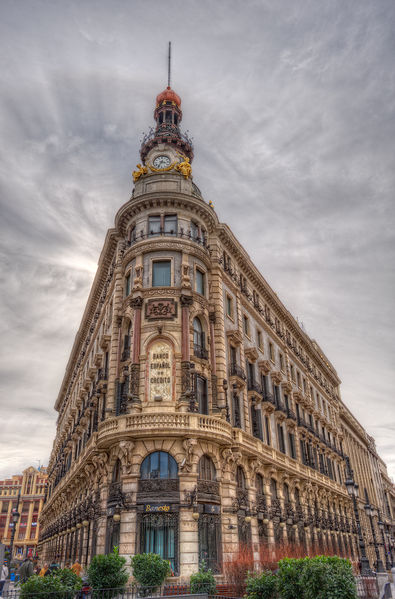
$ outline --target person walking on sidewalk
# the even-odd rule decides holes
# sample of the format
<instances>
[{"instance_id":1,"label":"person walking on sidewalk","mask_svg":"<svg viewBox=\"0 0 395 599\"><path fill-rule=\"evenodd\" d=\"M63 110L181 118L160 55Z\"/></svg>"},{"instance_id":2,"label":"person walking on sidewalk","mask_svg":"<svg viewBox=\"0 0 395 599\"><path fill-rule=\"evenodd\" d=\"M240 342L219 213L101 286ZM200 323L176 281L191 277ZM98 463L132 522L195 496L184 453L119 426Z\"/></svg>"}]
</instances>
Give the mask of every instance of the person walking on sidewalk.
<instances>
[{"instance_id":1,"label":"person walking on sidewalk","mask_svg":"<svg viewBox=\"0 0 395 599\"><path fill-rule=\"evenodd\" d=\"M18 572L19 576L19 580L20 584L22 584L28 580L34 573L34 571L31 557L27 557L23 562L19 568Z\"/></svg>"},{"instance_id":2,"label":"person walking on sidewalk","mask_svg":"<svg viewBox=\"0 0 395 599\"><path fill-rule=\"evenodd\" d=\"M7 578L8 576L8 572L7 561L5 560L3 565L1 566L0 577L0 597L2 596L2 592Z\"/></svg>"}]
</instances>

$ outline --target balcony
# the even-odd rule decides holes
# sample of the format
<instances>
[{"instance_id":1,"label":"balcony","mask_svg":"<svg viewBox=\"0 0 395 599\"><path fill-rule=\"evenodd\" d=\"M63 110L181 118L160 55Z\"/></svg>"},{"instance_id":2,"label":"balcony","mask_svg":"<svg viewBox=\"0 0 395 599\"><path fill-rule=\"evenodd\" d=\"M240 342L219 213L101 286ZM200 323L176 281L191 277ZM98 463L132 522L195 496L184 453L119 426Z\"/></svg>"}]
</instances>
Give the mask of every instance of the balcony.
<instances>
[{"instance_id":1,"label":"balcony","mask_svg":"<svg viewBox=\"0 0 395 599\"><path fill-rule=\"evenodd\" d=\"M194 344L194 356L198 357L199 358L207 360L208 358L208 352L205 348L200 345L196 344Z\"/></svg>"},{"instance_id":2,"label":"balcony","mask_svg":"<svg viewBox=\"0 0 395 599\"><path fill-rule=\"evenodd\" d=\"M254 392L260 395L262 394L262 390L259 384L257 383L253 380L248 380L247 385L247 390L250 391Z\"/></svg>"},{"instance_id":3,"label":"balcony","mask_svg":"<svg viewBox=\"0 0 395 599\"><path fill-rule=\"evenodd\" d=\"M167 230L160 229L159 231L150 231L146 233L141 230L133 239L129 241L129 246L131 247L137 243L144 240L158 238L162 237L171 238L181 239L192 242L197 244L204 249L208 251L208 247L207 240L205 236L199 236L195 234L195 232L190 230L186 231L182 227L174 230L172 229L167 231Z\"/></svg>"},{"instance_id":4,"label":"balcony","mask_svg":"<svg viewBox=\"0 0 395 599\"><path fill-rule=\"evenodd\" d=\"M243 369L238 364L234 363L230 365L230 367L229 371L230 377L236 377L242 381L244 383L246 380L246 375Z\"/></svg>"},{"instance_id":5,"label":"balcony","mask_svg":"<svg viewBox=\"0 0 395 599\"><path fill-rule=\"evenodd\" d=\"M228 444L232 438L232 426L222 419L217 417L195 413L137 413L135 414L123 415L103 421L99 426L98 437L98 443L111 443L115 437L122 437L126 434L131 434L135 438L142 438L155 436L159 431L164 435L184 437L193 433L198 433L200 437L210 439L214 437L225 444Z\"/></svg>"},{"instance_id":6,"label":"balcony","mask_svg":"<svg viewBox=\"0 0 395 599\"><path fill-rule=\"evenodd\" d=\"M264 391L263 390L262 397L263 402L266 402L272 404L270 405L275 405L275 401L273 396L271 393Z\"/></svg>"},{"instance_id":7,"label":"balcony","mask_svg":"<svg viewBox=\"0 0 395 599\"><path fill-rule=\"evenodd\" d=\"M130 347L126 347L122 352L121 357L121 361L127 361L130 357Z\"/></svg>"},{"instance_id":8,"label":"balcony","mask_svg":"<svg viewBox=\"0 0 395 599\"><path fill-rule=\"evenodd\" d=\"M296 422L297 418L295 412L291 409L288 407L286 410L287 418L292 420Z\"/></svg>"}]
</instances>

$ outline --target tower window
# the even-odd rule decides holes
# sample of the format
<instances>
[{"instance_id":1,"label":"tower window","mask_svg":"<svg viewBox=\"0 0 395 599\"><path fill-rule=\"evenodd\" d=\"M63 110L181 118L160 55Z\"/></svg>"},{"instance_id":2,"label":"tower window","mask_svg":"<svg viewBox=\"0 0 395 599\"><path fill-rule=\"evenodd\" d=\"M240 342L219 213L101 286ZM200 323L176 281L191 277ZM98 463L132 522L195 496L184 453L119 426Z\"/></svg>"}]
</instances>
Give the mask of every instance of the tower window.
<instances>
[{"instance_id":1,"label":"tower window","mask_svg":"<svg viewBox=\"0 0 395 599\"><path fill-rule=\"evenodd\" d=\"M196 375L196 397L198 408L199 413L204 414L208 414L208 407L207 384L207 380L199 375Z\"/></svg>"},{"instance_id":2,"label":"tower window","mask_svg":"<svg viewBox=\"0 0 395 599\"><path fill-rule=\"evenodd\" d=\"M243 326L244 332L246 336L249 336L249 319L245 314L243 317Z\"/></svg>"},{"instance_id":3,"label":"tower window","mask_svg":"<svg viewBox=\"0 0 395 599\"><path fill-rule=\"evenodd\" d=\"M165 215L164 218L164 232L168 234L175 234L177 231L177 215Z\"/></svg>"},{"instance_id":4,"label":"tower window","mask_svg":"<svg viewBox=\"0 0 395 599\"><path fill-rule=\"evenodd\" d=\"M156 235L160 234L161 228L161 219L159 215L154 215L156 216L149 216L148 229L149 236L150 235Z\"/></svg>"},{"instance_id":5,"label":"tower window","mask_svg":"<svg viewBox=\"0 0 395 599\"><path fill-rule=\"evenodd\" d=\"M152 287L171 286L171 260L164 260L162 261L154 261L152 264Z\"/></svg>"},{"instance_id":6,"label":"tower window","mask_svg":"<svg viewBox=\"0 0 395 599\"><path fill-rule=\"evenodd\" d=\"M171 111L166 111L165 115L166 123L171 123L172 121L172 115Z\"/></svg>"}]
</instances>

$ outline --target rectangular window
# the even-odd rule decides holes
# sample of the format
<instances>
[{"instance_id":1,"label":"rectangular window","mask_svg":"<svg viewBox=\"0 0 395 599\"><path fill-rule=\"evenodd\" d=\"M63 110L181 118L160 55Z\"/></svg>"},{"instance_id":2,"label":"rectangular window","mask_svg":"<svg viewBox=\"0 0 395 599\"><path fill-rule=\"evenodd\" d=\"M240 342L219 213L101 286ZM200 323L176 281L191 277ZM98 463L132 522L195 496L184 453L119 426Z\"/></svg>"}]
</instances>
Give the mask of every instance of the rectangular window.
<instances>
[{"instance_id":1,"label":"rectangular window","mask_svg":"<svg viewBox=\"0 0 395 599\"><path fill-rule=\"evenodd\" d=\"M229 317L232 317L233 313L233 305L232 298L228 295L226 295L226 312Z\"/></svg>"},{"instance_id":2,"label":"rectangular window","mask_svg":"<svg viewBox=\"0 0 395 599\"><path fill-rule=\"evenodd\" d=\"M196 292L202 295L206 294L205 293L205 274L197 268L195 271L195 288Z\"/></svg>"},{"instance_id":3,"label":"rectangular window","mask_svg":"<svg viewBox=\"0 0 395 599\"><path fill-rule=\"evenodd\" d=\"M297 384L300 389L301 387L301 377L299 371L297 371Z\"/></svg>"},{"instance_id":4,"label":"rectangular window","mask_svg":"<svg viewBox=\"0 0 395 599\"><path fill-rule=\"evenodd\" d=\"M296 459L295 440L294 434L293 433L289 433L288 436L289 442L290 454L293 459Z\"/></svg>"},{"instance_id":5,"label":"rectangular window","mask_svg":"<svg viewBox=\"0 0 395 599\"><path fill-rule=\"evenodd\" d=\"M278 446L279 450L283 453L287 453L285 451L285 446L284 433L282 425L278 424L277 426L278 438Z\"/></svg>"},{"instance_id":6,"label":"rectangular window","mask_svg":"<svg viewBox=\"0 0 395 599\"><path fill-rule=\"evenodd\" d=\"M283 354L279 353L279 360L280 370L283 372L285 372L284 363L284 359Z\"/></svg>"},{"instance_id":7,"label":"rectangular window","mask_svg":"<svg viewBox=\"0 0 395 599\"><path fill-rule=\"evenodd\" d=\"M266 442L269 446L271 443L271 438L270 423L269 419L266 415L265 417L265 426L266 438Z\"/></svg>"},{"instance_id":8,"label":"rectangular window","mask_svg":"<svg viewBox=\"0 0 395 599\"><path fill-rule=\"evenodd\" d=\"M260 439L261 440L263 440L262 430L261 417L261 410L256 408L255 405L251 405L251 416L252 432L253 436Z\"/></svg>"},{"instance_id":9,"label":"rectangular window","mask_svg":"<svg viewBox=\"0 0 395 599\"><path fill-rule=\"evenodd\" d=\"M257 330L257 342L258 348L262 350L263 346L262 339L262 332L259 330Z\"/></svg>"},{"instance_id":10,"label":"rectangular window","mask_svg":"<svg viewBox=\"0 0 395 599\"><path fill-rule=\"evenodd\" d=\"M161 218L158 214L157 216L149 216L148 225L148 234L151 235L159 235L161 231Z\"/></svg>"},{"instance_id":11,"label":"rectangular window","mask_svg":"<svg viewBox=\"0 0 395 599\"><path fill-rule=\"evenodd\" d=\"M177 215L165 215L164 218L164 230L165 234L176 234L177 232Z\"/></svg>"},{"instance_id":12,"label":"rectangular window","mask_svg":"<svg viewBox=\"0 0 395 599\"><path fill-rule=\"evenodd\" d=\"M130 281L131 277L129 272L125 279L125 296L127 297L130 293Z\"/></svg>"},{"instance_id":13,"label":"rectangular window","mask_svg":"<svg viewBox=\"0 0 395 599\"><path fill-rule=\"evenodd\" d=\"M170 259L165 261L154 261L152 267L152 287L167 286L171 286L171 263Z\"/></svg>"},{"instance_id":14,"label":"rectangular window","mask_svg":"<svg viewBox=\"0 0 395 599\"><path fill-rule=\"evenodd\" d=\"M196 399L199 413L204 414L208 414L208 407L207 384L207 380L203 377L197 375L196 380Z\"/></svg>"},{"instance_id":15,"label":"rectangular window","mask_svg":"<svg viewBox=\"0 0 395 599\"><path fill-rule=\"evenodd\" d=\"M290 370L292 382L293 380L295 383L295 370L293 365L291 363Z\"/></svg>"},{"instance_id":16,"label":"rectangular window","mask_svg":"<svg viewBox=\"0 0 395 599\"><path fill-rule=\"evenodd\" d=\"M249 336L249 320L247 316L245 314L243 317L243 326L244 332L246 336Z\"/></svg>"},{"instance_id":17,"label":"rectangular window","mask_svg":"<svg viewBox=\"0 0 395 599\"><path fill-rule=\"evenodd\" d=\"M269 356L271 361L274 362L274 351L273 344L269 342Z\"/></svg>"}]
</instances>

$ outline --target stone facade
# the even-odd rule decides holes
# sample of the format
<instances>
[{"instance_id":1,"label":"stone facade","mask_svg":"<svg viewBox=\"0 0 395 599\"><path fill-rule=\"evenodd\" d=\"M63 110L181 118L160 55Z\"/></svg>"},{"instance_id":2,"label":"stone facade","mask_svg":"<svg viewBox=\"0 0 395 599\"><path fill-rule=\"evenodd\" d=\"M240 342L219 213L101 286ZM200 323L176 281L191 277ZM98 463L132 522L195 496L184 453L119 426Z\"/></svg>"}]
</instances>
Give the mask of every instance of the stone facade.
<instances>
[{"instance_id":1,"label":"stone facade","mask_svg":"<svg viewBox=\"0 0 395 599\"><path fill-rule=\"evenodd\" d=\"M384 487L393 498L393 489L371 440L342 403L338 375L318 344L307 336L270 287L227 226L220 223L212 205L206 203L191 176L192 146L178 128L182 116L179 97L169 88L158 96L155 111L156 129L144 139L132 197L116 214L115 226L107 235L96 275L55 407L59 412L57 431L49 467L49 494L42 516L41 551L44 559L74 560L77 555L85 565L95 553L108 551L116 544L124 556L152 549L170 560L175 575L186 579L204 558L219 574L223 563L243 544L249 545L258 561L260 548L269 543L297 543L358 558L359 542L353 507L344 485L347 476L345 454L349 455L361 487L366 467L376 474L367 483L370 501L385 514L387 527L393 524L394 511L389 498L389 511L384 511Z\"/></svg>"},{"instance_id":2,"label":"stone facade","mask_svg":"<svg viewBox=\"0 0 395 599\"><path fill-rule=\"evenodd\" d=\"M0 542L5 545L6 550L10 550L13 527L12 515L15 511L20 515L15 528L13 547L13 558L21 559L29 555L35 556L39 533L39 518L44 503L47 481L46 469L42 467L38 470L33 467L29 467L20 475L14 475L8 479L0 481Z\"/></svg>"}]
</instances>

